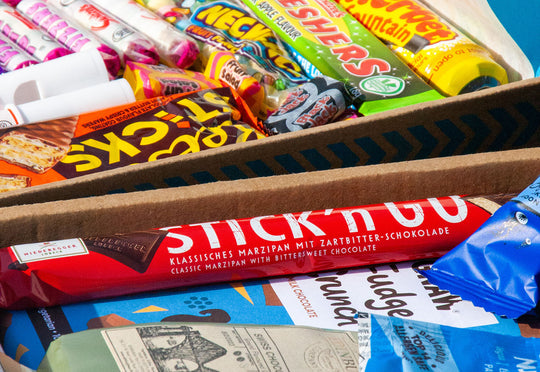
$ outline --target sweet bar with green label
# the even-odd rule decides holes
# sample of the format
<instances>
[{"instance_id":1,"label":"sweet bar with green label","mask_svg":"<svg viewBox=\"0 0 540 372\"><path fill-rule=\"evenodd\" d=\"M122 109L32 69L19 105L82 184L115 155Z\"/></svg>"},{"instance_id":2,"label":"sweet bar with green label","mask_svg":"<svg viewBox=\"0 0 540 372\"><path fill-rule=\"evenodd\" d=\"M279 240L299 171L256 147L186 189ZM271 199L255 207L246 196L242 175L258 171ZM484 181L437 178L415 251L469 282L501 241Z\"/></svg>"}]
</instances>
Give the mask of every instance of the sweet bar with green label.
<instances>
[{"instance_id":1,"label":"sweet bar with green label","mask_svg":"<svg viewBox=\"0 0 540 372\"><path fill-rule=\"evenodd\" d=\"M311 62L322 74L351 84L354 89L359 89L367 99L358 111L362 114L367 115L413 104L443 98L441 94L432 88L389 50L387 46L362 26L359 22L336 3L326 0L242 0L250 8L289 45L303 57Z\"/></svg>"}]
</instances>

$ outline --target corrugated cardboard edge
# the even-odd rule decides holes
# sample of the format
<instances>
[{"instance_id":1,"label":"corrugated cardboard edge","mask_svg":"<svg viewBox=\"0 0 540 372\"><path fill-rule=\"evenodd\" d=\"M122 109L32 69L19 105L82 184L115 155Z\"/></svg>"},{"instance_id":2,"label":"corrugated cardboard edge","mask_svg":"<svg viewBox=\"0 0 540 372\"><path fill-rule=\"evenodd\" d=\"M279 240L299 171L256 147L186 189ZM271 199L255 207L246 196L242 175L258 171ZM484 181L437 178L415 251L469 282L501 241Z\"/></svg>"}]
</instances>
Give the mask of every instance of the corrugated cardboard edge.
<instances>
[{"instance_id":1,"label":"corrugated cardboard edge","mask_svg":"<svg viewBox=\"0 0 540 372\"><path fill-rule=\"evenodd\" d=\"M462 194L471 195L483 195L520 192L540 175L540 148L524 149L383 164L232 181L224 181L198 185L75 199L0 208L0 246L67 238L109 234L191 223L330 208L362 205L392 201L412 200L422 198Z\"/></svg>"},{"instance_id":2,"label":"corrugated cardboard edge","mask_svg":"<svg viewBox=\"0 0 540 372\"><path fill-rule=\"evenodd\" d=\"M166 180L179 178L190 185L202 183L193 175L203 171L217 181L231 180L223 171L229 166L239 170L247 178L261 176L248 167L248 163L262 161L272 175L300 172L288 169L275 159L287 156L306 172L319 170L305 158L305 152L314 150L329 163L329 168L341 168L373 163L373 158L355 143L356 138L370 138L382 146L389 143L385 135L399 133L412 148L407 155L400 154L398 149L389 145L382 159L376 159L380 163L455 155L540 146L540 122L538 117L525 117L516 107L525 101L532 110L540 111L540 78L518 82L446 99L413 105L365 117L310 129L185 155L116 169L82 177L0 194L0 207L5 206L84 197L94 195L102 195L113 192L130 192L150 189L172 187ZM458 125L472 114L476 117L472 127L478 126L478 134L464 124L463 133L456 129L458 139L447 137L436 124L441 121ZM356 149L355 156L359 158L355 164L347 164L330 149L333 144L345 145L348 149ZM437 138L437 145L423 144L404 128L423 127L429 137ZM455 147L454 154L445 155L446 147L451 142ZM494 113L504 112L502 123L493 117ZM522 132L531 133L527 139L517 139ZM526 141L519 145L507 145L522 141ZM498 142L505 142L505 146L498 147ZM513 132L516 126L522 131Z\"/></svg>"}]
</instances>

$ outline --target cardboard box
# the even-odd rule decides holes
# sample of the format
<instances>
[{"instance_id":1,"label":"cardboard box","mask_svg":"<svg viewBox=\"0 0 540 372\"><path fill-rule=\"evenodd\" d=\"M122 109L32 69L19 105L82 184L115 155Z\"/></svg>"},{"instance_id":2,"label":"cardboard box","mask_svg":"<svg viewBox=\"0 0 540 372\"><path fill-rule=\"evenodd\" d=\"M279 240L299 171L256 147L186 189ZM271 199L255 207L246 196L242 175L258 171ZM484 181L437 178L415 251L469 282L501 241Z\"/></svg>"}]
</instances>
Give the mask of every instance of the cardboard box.
<instances>
[{"instance_id":1,"label":"cardboard box","mask_svg":"<svg viewBox=\"0 0 540 372\"><path fill-rule=\"evenodd\" d=\"M253 178L241 180L213 182L205 184L47 202L12 206L0 208L0 246L115 233L200 222L322 209L362 205L392 201L403 201L431 197L454 195L489 195L501 193L519 193L540 175L540 147L492 152L335 169L295 174Z\"/></svg>"},{"instance_id":2,"label":"cardboard box","mask_svg":"<svg viewBox=\"0 0 540 372\"><path fill-rule=\"evenodd\" d=\"M13 205L118 193L201 184L222 181L298 173L450 156L536 147L540 146L540 77L463 95L406 107L352 120L343 121L324 126L181 156L125 167L68 180L0 194L0 207Z\"/></svg>"}]
</instances>

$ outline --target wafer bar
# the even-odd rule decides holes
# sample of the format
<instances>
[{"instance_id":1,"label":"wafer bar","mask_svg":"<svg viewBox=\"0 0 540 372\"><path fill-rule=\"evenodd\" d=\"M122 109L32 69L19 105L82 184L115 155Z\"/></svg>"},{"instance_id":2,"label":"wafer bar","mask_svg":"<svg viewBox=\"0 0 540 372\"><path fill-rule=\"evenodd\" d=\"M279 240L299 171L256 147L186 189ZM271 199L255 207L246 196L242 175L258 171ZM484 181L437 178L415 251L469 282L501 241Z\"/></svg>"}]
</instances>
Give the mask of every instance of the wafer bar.
<instances>
[{"instance_id":1,"label":"wafer bar","mask_svg":"<svg viewBox=\"0 0 540 372\"><path fill-rule=\"evenodd\" d=\"M56 164L66 155L69 150L71 141L73 137L77 121L77 117L71 117L23 126L7 132L0 137L0 159L5 161L25 168L35 173L43 173L50 169Z\"/></svg>"},{"instance_id":2,"label":"wafer bar","mask_svg":"<svg viewBox=\"0 0 540 372\"><path fill-rule=\"evenodd\" d=\"M18 189L25 188L30 186L30 178L26 176L21 175L9 174L0 174L0 192L4 192Z\"/></svg>"}]
</instances>

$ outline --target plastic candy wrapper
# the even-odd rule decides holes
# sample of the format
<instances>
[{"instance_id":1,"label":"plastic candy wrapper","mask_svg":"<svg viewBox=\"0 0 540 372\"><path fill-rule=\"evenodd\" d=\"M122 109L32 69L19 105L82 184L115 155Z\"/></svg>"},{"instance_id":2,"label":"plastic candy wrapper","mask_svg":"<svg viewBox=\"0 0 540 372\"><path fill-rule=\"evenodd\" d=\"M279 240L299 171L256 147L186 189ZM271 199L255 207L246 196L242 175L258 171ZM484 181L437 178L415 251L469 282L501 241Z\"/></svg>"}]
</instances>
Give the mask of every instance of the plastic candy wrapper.
<instances>
[{"instance_id":1,"label":"plastic candy wrapper","mask_svg":"<svg viewBox=\"0 0 540 372\"><path fill-rule=\"evenodd\" d=\"M411 201L312 211L174 226L130 233L69 239L53 242L17 245L0 250L0 307L11 308L39 307L162 289L217 282L302 273L373 264L439 257L476 230L492 213L477 204L499 205L484 198L466 200L456 196Z\"/></svg>"},{"instance_id":2,"label":"plastic candy wrapper","mask_svg":"<svg viewBox=\"0 0 540 372\"><path fill-rule=\"evenodd\" d=\"M24 50L19 47L8 38L2 34L0 34L0 67L3 71L7 72L16 70L35 64L39 63L39 61L27 54Z\"/></svg>"},{"instance_id":3,"label":"plastic candy wrapper","mask_svg":"<svg viewBox=\"0 0 540 372\"><path fill-rule=\"evenodd\" d=\"M151 11L132 0L93 0L93 2L149 38L155 45L160 56L160 61L171 67L187 68L191 66L197 58L199 51L197 43L191 38Z\"/></svg>"},{"instance_id":4,"label":"plastic candy wrapper","mask_svg":"<svg viewBox=\"0 0 540 372\"><path fill-rule=\"evenodd\" d=\"M211 79L218 80L231 86L244 100L256 116L262 119L267 118L267 113L262 108L265 98L265 92L263 87L253 76L249 75L235 58L231 52L227 51L216 51L211 54L207 63L204 75Z\"/></svg>"},{"instance_id":5,"label":"plastic candy wrapper","mask_svg":"<svg viewBox=\"0 0 540 372\"><path fill-rule=\"evenodd\" d=\"M540 178L522 192L495 212L477 231L447 254L435 262L431 269L421 272L431 282L498 315L516 318L533 309L538 303L539 295L538 286L540 271L539 249L540 245Z\"/></svg>"},{"instance_id":6,"label":"plastic candy wrapper","mask_svg":"<svg viewBox=\"0 0 540 372\"><path fill-rule=\"evenodd\" d=\"M536 38L537 15L540 13L540 4L536 2L521 0L510 3L500 0L484 0L479 3L483 5L487 4L494 15L511 37L512 39L524 54L529 61L535 77L540 77L540 52L537 47Z\"/></svg>"},{"instance_id":7,"label":"plastic candy wrapper","mask_svg":"<svg viewBox=\"0 0 540 372\"><path fill-rule=\"evenodd\" d=\"M22 0L3 0L3 2L14 7Z\"/></svg>"},{"instance_id":8,"label":"plastic candy wrapper","mask_svg":"<svg viewBox=\"0 0 540 372\"><path fill-rule=\"evenodd\" d=\"M358 371L358 344L355 332L337 331L318 328L299 326L199 323L168 322L170 323L147 323L133 326L117 327L100 330L89 330L61 337L52 343L43 361L38 368L38 372L65 370L76 371L205 371L211 372L224 371L246 372L259 371L330 371L335 372Z\"/></svg>"},{"instance_id":9,"label":"plastic candy wrapper","mask_svg":"<svg viewBox=\"0 0 540 372\"><path fill-rule=\"evenodd\" d=\"M360 365L357 371L366 372L392 371L397 372L442 371L495 371L518 372L534 370L539 360L540 346L540 339L512 336L467 328L459 328L396 317L389 317L372 314L360 314L358 321L358 336L360 359Z\"/></svg>"},{"instance_id":10,"label":"plastic candy wrapper","mask_svg":"<svg viewBox=\"0 0 540 372\"><path fill-rule=\"evenodd\" d=\"M273 112L263 123L270 134L277 134L295 131L327 124L336 121L353 102L343 82L327 77L320 76L313 79L306 83L300 85L289 92L277 111Z\"/></svg>"},{"instance_id":11,"label":"plastic candy wrapper","mask_svg":"<svg viewBox=\"0 0 540 372\"><path fill-rule=\"evenodd\" d=\"M264 108L261 116L265 118L271 112L277 109L276 100L282 90L293 87L308 80L302 69L286 51L281 41L272 30L240 2L232 1L212 1L186 2L184 7L174 7L174 11L180 12L183 16L168 18L178 28L199 41L201 51L200 56L200 70L203 71L212 53L218 51L228 51L232 53L248 74L255 78L263 88L265 93L265 99L264 103L268 108ZM141 1L150 9L163 8L160 4L153 1ZM163 15L161 10L156 13Z\"/></svg>"},{"instance_id":12,"label":"plastic candy wrapper","mask_svg":"<svg viewBox=\"0 0 540 372\"><path fill-rule=\"evenodd\" d=\"M140 4L144 6L169 22L174 24L182 19L187 19L187 15L189 14L189 9L184 8L180 5L174 0L135 0Z\"/></svg>"},{"instance_id":13,"label":"plastic candy wrapper","mask_svg":"<svg viewBox=\"0 0 540 372\"><path fill-rule=\"evenodd\" d=\"M10 6L0 5L0 29L2 33L13 41L21 48L40 62L47 61L53 59L72 53L72 52L55 41L46 36L39 28Z\"/></svg>"},{"instance_id":14,"label":"plastic candy wrapper","mask_svg":"<svg viewBox=\"0 0 540 372\"><path fill-rule=\"evenodd\" d=\"M513 12L508 12L509 6L508 2L496 0L463 0L458 3L446 0L418 0L425 6L441 16L451 24L488 50L492 58L506 70L509 82L513 82L533 78L534 76L533 66L514 38L509 24L502 25L503 19L508 19L515 25L519 24L524 32L523 36L530 40L532 46L534 38L530 37L530 27L535 22L534 18L540 11L540 4L535 2L529 2L525 0L520 0L520 4L513 2L511 8ZM499 18L497 13L503 16Z\"/></svg>"},{"instance_id":15,"label":"plastic candy wrapper","mask_svg":"<svg viewBox=\"0 0 540 372\"><path fill-rule=\"evenodd\" d=\"M77 0L66 2L59 0L48 0L47 4L56 10L65 17L73 20L92 33L104 41L118 53L124 65L127 60L149 64L158 64L160 58L155 46L147 37L137 31L129 25L121 21L94 4L84 0Z\"/></svg>"},{"instance_id":16,"label":"plastic candy wrapper","mask_svg":"<svg viewBox=\"0 0 540 372\"><path fill-rule=\"evenodd\" d=\"M195 91L205 89L210 89L224 86L219 81L207 78L201 73L195 71L169 67L161 65L149 65L133 62L127 62L123 76L130 84L135 95L138 100L161 96Z\"/></svg>"},{"instance_id":17,"label":"plastic candy wrapper","mask_svg":"<svg viewBox=\"0 0 540 372\"><path fill-rule=\"evenodd\" d=\"M210 90L203 90L156 98L71 117L8 129L0 130L0 177L3 182L9 182L14 178L26 180L26 187L72 178L129 165L152 161L265 137L257 128L258 123L242 100L227 87ZM18 187L24 185L19 181Z\"/></svg>"},{"instance_id":18,"label":"plastic candy wrapper","mask_svg":"<svg viewBox=\"0 0 540 372\"><path fill-rule=\"evenodd\" d=\"M89 50L84 52L74 53L63 57L33 65L21 70L15 71L0 76L0 107L10 104L16 105L46 98L89 87L93 85L109 82L109 76L105 64L97 50Z\"/></svg>"},{"instance_id":19,"label":"plastic candy wrapper","mask_svg":"<svg viewBox=\"0 0 540 372\"><path fill-rule=\"evenodd\" d=\"M367 115L417 103L444 98L441 94L427 84L423 79L418 76L381 41L367 30L355 19L336 3L326 0L243 0L245 4L255 12L260 19L268 25L290 46L308 60L324 75L348 83L365 94L365 101L358 111L362 114Z\"/></svg>"},{"instance_id":20,"label":"plastic candy wrapper","mask_svg":"<svg viewBox=\"0 0 540 372\"><path fill-rule=\"evenodd\" d=\"M100 110L133 102L136 100L128 82L124 78L102 83L50 97L31 101L17 105L9 104L0 110L0 128L7 128L36 123L56 120L81 114Z\"/></svg>"},{"instance_id":21,"label":"plastic candy wrapper","mask_svg":"<svg viewBox=\"0 0 540 372\"><path fill-rule=\"evenodd\" d=\"M16 9L35 24L42 30L55 40L73 52L87 51L93 49L97 50L101 55L112 79L117 77L121 68L121 63L120 58L117 52L77 24L60 15L54 8L50 8L45 1L37 0L22 0L18 4Z\"/></svg>"},{"instance_id":22,"label":"plastic candy wrapper","mask_svg":"<svg viewBox=\"0 0 540 372\"><path fill-rule=\"evenodd\" d=\"M434 12L414 1L401 2L391 1L349 0L336 0L340 4L368 29L381 39L388 43L399 56L421 76L445 95L453 96L507 83L508 79L506 70L494 61L487 50L474 42L449 24Z\"/></svg>"}]
</instances>

